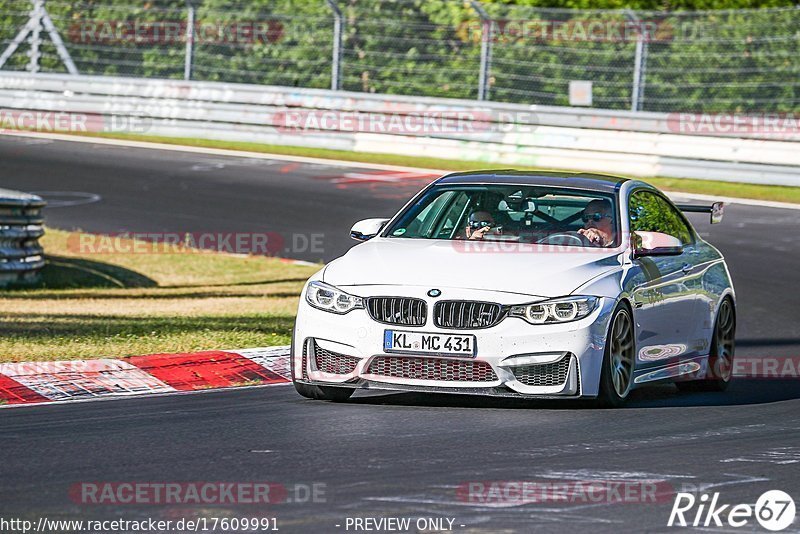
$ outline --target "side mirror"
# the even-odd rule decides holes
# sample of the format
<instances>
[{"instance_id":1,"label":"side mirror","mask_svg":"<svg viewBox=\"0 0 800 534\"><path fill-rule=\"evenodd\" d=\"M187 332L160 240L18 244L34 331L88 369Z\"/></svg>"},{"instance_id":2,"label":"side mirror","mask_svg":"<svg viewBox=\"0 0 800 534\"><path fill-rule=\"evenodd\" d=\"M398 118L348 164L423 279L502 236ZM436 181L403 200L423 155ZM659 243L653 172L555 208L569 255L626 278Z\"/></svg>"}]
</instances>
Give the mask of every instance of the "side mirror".
<instances>
[{"instance_id":1,"label":"side mirror","mask_svg":"<svg viewBox=\"0 0 800 534\"><path fill-rule=\"evenodd\" d=\"M372 218L359 221L352 226L350 233L350 238L360 241L366 241L376 236L382 229L389 220L385 218Z\"/></svg>"},{"instance_id":2,"label":"side mirror","mask_svg":"<svg viewBox=\"0 0 800 534\"><path fill-rule=\"evenodd\" d=\"M680 204L675 204L681 211L691 213L710 213L710 224L716 224L722 222L724 211L724 202L715 202L710 205Z\"/></svg>"},{"instance_id":3,"label":"side mirror","mask_svg":"<svg viewBox=\"0 0 800 534\"><path fill-rule=\"evenodd\" d=\"M657 232L638 231L632 233L632 246L634 253L634 258L650 256L673 256L682 254L684 249L683 245L679 239L665 233Z\"/></svg>"},{"instance_id":4,"label":"side mirror","mask_svg":"<svg viewBox=\"0 0 800 534\"><path fill-rule=\"evenodd\" d=\"M710 223L715 224L722 222L724 214L724 202L716 202L712 204L711 208Z\"/></svg>"}]
</instances>

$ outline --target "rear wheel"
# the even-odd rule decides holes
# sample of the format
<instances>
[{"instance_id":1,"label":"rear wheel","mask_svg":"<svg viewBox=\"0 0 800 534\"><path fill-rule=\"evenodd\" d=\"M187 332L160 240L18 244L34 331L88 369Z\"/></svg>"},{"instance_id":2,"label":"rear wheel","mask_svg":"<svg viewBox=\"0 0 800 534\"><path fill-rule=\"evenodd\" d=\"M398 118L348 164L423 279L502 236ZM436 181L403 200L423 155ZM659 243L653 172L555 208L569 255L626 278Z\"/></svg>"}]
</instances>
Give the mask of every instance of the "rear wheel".
<instances>
[{"instance_id":1,"label":"rear wheel","mask_svg":"<svg viewBox=\"0 0 800 534\"><path fill-rule=\"evenodd\" d=\"M635 357L635 346L633 322L631 313L625 304L619 304L612 317L601 373L599 401L603 406L612 407L622 406L626 400L631 389Z\"/></svg>"},{"instance_id":2,"label":"rear wheel","mask_svg":"<svg viewBox=\"0 0 800 534\"><path fill-rule=\"evenodd\" d=\"M675 383L680 391L724 391L728 386L732 378L735 346L735 313L732 301L726 297L720 305L715 325L707 366L706 378L698 380Z\"/></svg>"}]
</instances>

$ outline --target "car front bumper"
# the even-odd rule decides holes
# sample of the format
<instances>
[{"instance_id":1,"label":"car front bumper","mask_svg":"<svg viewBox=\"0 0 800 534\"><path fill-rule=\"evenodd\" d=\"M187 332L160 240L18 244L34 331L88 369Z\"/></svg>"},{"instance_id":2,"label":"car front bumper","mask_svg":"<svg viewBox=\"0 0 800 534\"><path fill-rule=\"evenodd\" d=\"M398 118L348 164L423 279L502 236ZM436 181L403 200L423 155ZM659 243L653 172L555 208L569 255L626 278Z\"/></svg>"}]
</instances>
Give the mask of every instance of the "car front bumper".
<instances>
[{"instance_id":1,"label":"car front bumper","mask_svg":"<svg viewBox=\"0 0 800 534\"><path fill-rule=\"evenodd\" d=\"M515 317L507 317L491 328L468 330L453 330L435 327L429 317L426 326L410 327L387 325L373 320L363 308L341 315L316 309L301 298L292 345L292 360L294 380L308 384L373 389L437 392L518 397L597 397L609 318L616 303L612 299L602 298L596 309L587 317L578 321L560 324L534 325ZM476 336L477 354L473 357L438 356L408 353L386 353L383 349L384 331L388 329L421 331L426 333L471 334ZM425 299L431 310L435 301L426 296L422 288L373 288L366 294L357 287L341 288L358 296L383 295L407 296ZM487 301L486 291L461 292L460 297Z\"/></svg>"}]
</instances>

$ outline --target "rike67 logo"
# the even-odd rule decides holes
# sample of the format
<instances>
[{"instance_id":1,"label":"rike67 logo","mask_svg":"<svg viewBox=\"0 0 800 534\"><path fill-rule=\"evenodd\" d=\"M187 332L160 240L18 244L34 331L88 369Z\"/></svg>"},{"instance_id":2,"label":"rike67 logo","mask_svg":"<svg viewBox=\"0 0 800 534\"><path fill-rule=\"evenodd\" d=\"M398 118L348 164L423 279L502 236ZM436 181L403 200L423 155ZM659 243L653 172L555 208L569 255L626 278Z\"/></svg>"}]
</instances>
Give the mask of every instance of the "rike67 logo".
<instances>
[{"instance_id":1,"label":"rike67 logo","mask_svg":"<svg viewBox=\"0 0 800 534\"><path fill-rule=\"evenodd\" d=\"M668 522L668 526L697 527L728 527L739 528L748 526L752 529L756 522L765 529L772 531L781 531L793 524L795 517L795 504L791 496L781 490L770 490L760 496L754 506L750 504L723 504L719 502L720 493L702 494L698 497L694 494L681 492L677 493Z\"/></svg>"}]
</instances>

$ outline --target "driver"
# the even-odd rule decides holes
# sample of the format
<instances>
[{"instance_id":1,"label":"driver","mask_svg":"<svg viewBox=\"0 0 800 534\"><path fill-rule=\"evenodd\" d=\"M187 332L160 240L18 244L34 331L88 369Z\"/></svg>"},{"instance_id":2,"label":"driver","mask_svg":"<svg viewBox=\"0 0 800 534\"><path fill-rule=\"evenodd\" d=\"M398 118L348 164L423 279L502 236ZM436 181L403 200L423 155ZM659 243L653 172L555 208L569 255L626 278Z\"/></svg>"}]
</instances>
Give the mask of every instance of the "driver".
<instances>
[{"instance_id":1,"label":"driver","mask_svg":"<svg viewBox=\"0 0 800 534\"><path fill-rule=\"evenodd\" d=\"M614 234L613 219L611 203L606 200L600 199L590 201L584 210L582 218L584 222L584 228L579 229L577 232L584 236L594 245L603 247L607 247L612 245L614 241Z\"/></svg>"},{"instance_id":2,"label":"driver","mask_svg":"<svg viewBox=\"0 0 800 534\"><path fill-rule=\"evenodd\" d=\"M466 238L470 240L482 240L485 234L489 232L496 224L492 215L487 211L473 211L468 218L468 224L465 230Z\"/></svg>"}]
</instances>

